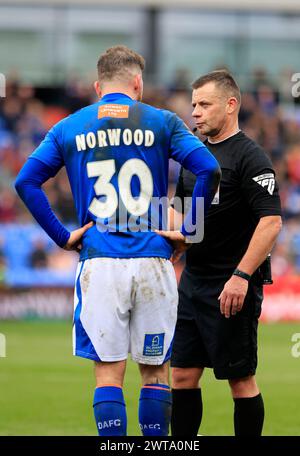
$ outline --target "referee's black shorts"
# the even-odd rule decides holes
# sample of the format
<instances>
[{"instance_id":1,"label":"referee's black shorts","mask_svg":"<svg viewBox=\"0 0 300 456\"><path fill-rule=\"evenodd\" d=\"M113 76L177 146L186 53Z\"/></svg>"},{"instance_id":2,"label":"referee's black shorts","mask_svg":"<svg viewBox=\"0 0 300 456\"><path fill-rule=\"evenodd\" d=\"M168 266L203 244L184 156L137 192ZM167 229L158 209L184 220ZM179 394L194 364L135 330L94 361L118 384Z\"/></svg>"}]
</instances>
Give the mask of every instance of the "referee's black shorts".
<instances>
[{"instance_id":1,"label":"referee's black shorts","mask_svg":"<svg viewBox=\"0 0 300 456\"><path fill-rule=\"evenodd\" d=\"M220 304L218 297L229 277L221 279L204 279L184 269L179 286L179 296L178 317L173 344L171 363L171 367L208 367L213 368L216 379L230 379L241 378L255 374L257 363L257 329L263 297L263 286L256 283L251 279L242 310L227 320L220 312Z\"/></svg>"}]
</instances>

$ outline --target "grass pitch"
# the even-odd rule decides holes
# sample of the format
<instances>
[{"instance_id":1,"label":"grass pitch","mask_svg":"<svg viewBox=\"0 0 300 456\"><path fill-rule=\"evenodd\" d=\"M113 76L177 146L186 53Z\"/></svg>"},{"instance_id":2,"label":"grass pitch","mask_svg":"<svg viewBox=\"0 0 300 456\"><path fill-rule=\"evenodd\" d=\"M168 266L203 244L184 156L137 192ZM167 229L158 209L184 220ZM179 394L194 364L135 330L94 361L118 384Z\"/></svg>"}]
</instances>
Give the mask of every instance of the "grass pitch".
<instances>
[{"instance_id":1,"label":"grass pitch","mask_svg":"<svg viewBox=\"0 0 300 456\"><path fill-rule=\"evenodd\" d=\"M19 322L1 321L0 332L6 336L7 350L7 358L0 358L0 435L97 435L92 409L94 383L92 362L72 356L71 341L71 322L23 321ZM264 435L300 435L300 358L294 358L291 353L292 344L291 338L294 333L300 333L300 324L278 324L260 325L258 382L264 397L266 412ZM226 381L216 381L210 370L206 370L202 384L204 405L204 412L200 433L204 435L233 435L233 404ZM129 435L140 435L137 418L138 401L140 382L137 366L129 360L124 391L127 407Z\"/></svg>"}]
</instances>

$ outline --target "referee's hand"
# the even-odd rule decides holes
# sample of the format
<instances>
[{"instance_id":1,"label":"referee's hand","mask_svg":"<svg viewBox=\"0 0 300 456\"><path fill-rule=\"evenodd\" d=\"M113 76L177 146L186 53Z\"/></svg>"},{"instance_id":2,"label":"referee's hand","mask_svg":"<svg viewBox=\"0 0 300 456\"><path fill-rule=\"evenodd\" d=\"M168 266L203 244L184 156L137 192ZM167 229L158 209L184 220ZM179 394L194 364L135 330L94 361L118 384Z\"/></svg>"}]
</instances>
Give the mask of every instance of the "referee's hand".
<instances>
[{"instance_id":1,"label":"referee's hand","mask_svg":"<svg viewBox=\"0 0 300 456\"><path fill-rule=\"evenodd\" d=\"M170 241L173 246L174 250L170 260L173 264L177 262L181 257L185 251L189 248L191 244L187 243L184 235L179 231L173 231L155 230L155 232Z\"/></svg>"},{"instance_id":2,"label":"referee's hand","mask_svg":"<svg viewBox=\"0 0 300 456\"><path fill-rule=\"evenodd\" d=\"M236 315L237 312L241 311L248 288L248 281L240 277L234 275L226 282L222 291L218 299L220 300L220 310L223 315L228 318L232 315Z\"/></svg>"},{"instance_id":3,"label":"referee's hand","mask_svg":"<svg viewBox=\"0 0 300 456\"><path fill-rule=\"evenodd\" d=\"M79 253L80 252L82 247L81 240L84 233L94 225L94 221L92 221L82 227L71 232L70 236L68 240L68 241L64 247L64 249L70 251L70 250L74 250L78 252Z\"/></svg>"}]
</instances>

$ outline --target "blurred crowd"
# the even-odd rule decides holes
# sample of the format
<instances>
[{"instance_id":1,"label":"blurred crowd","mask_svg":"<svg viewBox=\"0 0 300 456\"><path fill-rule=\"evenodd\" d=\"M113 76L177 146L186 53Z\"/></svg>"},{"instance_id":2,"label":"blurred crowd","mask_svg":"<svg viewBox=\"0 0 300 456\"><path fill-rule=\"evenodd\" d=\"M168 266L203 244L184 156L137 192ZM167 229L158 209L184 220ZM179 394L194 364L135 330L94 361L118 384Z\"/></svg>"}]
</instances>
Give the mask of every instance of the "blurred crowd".
<instances>
[{"instance_id":1,"label":"blurred crowd","mask_svg":"<svg viewBox=\"0 0 300 456\"><path fill-rule=\"evenodd\" d=\"M46 282L52 283L65 274L66 280L62 284L69 284L77 261L77 256L57 248L32 224L32 218L16 194L13 185L15 177L25 160L39 144L51 126L70 113L96 100L90 86L76 79L70 80L64 88L37 88L19 83L16 77L6 82L6 97L0 100L0 283L8 282L12 286L40 283L44 272ZM240 126L244 132L260 144L273 161L281 193L284 219L284 226L272 257L273 276L300 275L300 103L291 96L291 86L287 84L277 86L261 68L251 79L251 84L243 90L240 118ZM144 102L174 111L192 128L194 127L187 74L180 70L169 87L159 87L145 86ZM63 223L71 227L78 225L66 173L62 169L57 176L45 184L45 191L55 212ZM170 166L170 194L174 192L179 168L175 163ZM22 229L26 224L27 230Z\"/></svg>"}]
</instances>

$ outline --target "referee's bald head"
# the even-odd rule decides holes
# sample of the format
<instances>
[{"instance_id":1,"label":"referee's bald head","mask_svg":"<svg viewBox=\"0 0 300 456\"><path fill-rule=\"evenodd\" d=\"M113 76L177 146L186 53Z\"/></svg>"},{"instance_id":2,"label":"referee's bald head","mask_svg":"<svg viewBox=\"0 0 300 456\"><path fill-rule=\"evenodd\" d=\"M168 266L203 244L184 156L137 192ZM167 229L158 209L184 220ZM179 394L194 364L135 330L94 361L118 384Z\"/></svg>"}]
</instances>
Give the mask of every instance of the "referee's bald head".
<instances>
[{"instance_id":1,"label":"referee's bald head","mask_svg":"<svg viewBox=\"0 0 300 456\"><path fill-rule=\"evenodd\" d=\"M239 87L234 78L227 70L215 70L204 75L195 80L192 84L192 89L196 90L211 82L214 83L217 88L219 88L221 93L229 97L235 97L239 105L241 104L241 93Z\"/></svg>"}]
</instances>

